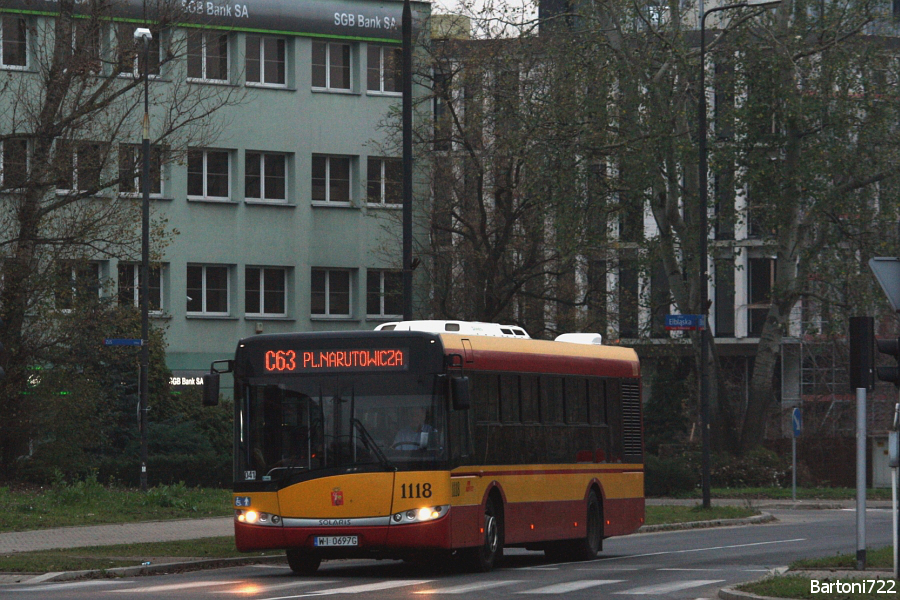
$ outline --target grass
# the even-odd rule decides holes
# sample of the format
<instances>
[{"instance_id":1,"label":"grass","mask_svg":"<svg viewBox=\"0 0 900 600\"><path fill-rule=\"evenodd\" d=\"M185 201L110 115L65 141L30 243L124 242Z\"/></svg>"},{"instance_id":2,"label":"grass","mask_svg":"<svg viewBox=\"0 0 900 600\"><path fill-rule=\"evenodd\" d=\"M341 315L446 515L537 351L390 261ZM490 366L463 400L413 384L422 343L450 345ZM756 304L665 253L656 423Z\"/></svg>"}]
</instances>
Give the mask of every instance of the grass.
<instances>
[{"instance_id":1,"label":"grass","mask_svg":"<svg viewBox=\"0 0 900 600\"><path fill-rule=\"evenodd\" d=\"M714 506L708 509L698 506L691 507L685 506L647 506L645 510L645 524L650 525L691 522L724 519L733 519L744 518L760 514L758 510L750 508L729 506Z\"/></svg>"},{"instance_id":2,"label":"grass","mask_svg":"<svg viewBox=\"0 0 900 600\"><path fill-rule=\"evenodd\" d=\"M236 550L233 536L194 540L137 544L128 544L16 553L0 556L0 572L13 573L36 573L62 571L103 570L118 567L136 566L146 563L177 562L178 559L208 559L240 557L250 559L254 557L284 554L280 551L247 553L241 553Z\"/></svg>"},{"instance_id":3,"label":"grass","mask_svg":"<svg viewBox=\"0 0 900 600\"><path fill-rule=\"evenodd\" d=\"M711 498L722 499L745 499L750 500L759 499L792 500L792 491L790 487L785 488L777 487L749 487L747 488L712 488L710 492ZM807 488L797 487L796 494L798 500L854 500L856 496L856 489L839 487L833 488ZM891 492L890 488L873 488L867 490L866 497L872 500L891 500ZM701 498L701 490L694 490L682 497L689 498Z\"/></svg>"},{"instance_id":4,"label":"grass","mask_svg":"<svg viewBox=\"0 0 900 600\"><path fill-rule=\"evenodd\" d=\"M858 583L864 586L856 586L856 590L865 590L861 593L851 593L833 589L826 593L821 586L815 594L812 590L811 577L790 571L803 570L856 569L856 553L795 561L790 566L790 570L786 575L772 577L738 586L739 590L764 596L801 599L814 598L818 600L879 600L891 597L897 598L900 593L900 586L895 582L891 588L890 580L886 584L872 583L872 577L862 578L855 574L853 578L836 573L825 579L819 580L820 584L824 582ZM878 549L867 549L866 557L867 569L874 570L893 570L893 550L891 546ZM887 591L894 592L887 595Z\"/></svg>"},{"instance_id":5,"label":"grass","mask_svg":"<svg viewBox=\"0 0 900 600\"><path fill-rule=\"evenodd\" d=\"M71 484L58 484L48 487L13 490L7 487L0 487L0 506L5 507L0 513L0 532L23 531L59 527L176 519L231 516L231 490L190 488L183 484L153 487L145 493L138 490L104 486L92 480Z\"/></svg>"}]
</instances>

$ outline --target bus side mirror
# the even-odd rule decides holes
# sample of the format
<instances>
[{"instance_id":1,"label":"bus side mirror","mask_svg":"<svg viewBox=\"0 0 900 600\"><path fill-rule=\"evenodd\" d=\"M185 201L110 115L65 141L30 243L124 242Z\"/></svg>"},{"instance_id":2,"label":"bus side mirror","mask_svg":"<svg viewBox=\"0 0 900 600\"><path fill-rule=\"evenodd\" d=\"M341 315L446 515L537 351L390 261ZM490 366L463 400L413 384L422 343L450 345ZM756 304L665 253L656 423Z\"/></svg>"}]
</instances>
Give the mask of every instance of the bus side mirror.
<instances>
[{"instance_id":1,"label":"bus side mirror","mask_svg":"<svg viewBox=\"0 0 900 600\"><path fill-rule=\"evenodd\" d=\"M453 408L455 410L465 410L469 409L471 404L470 400L469 381L468 377L454 377L450 379Z\"/></svg>"},{"instance_id":2,"label":"bus side mirror","mask_svg":"<svg viewBox=\"0 0 900 600\"><path fill-rule=\"evenodd\" d=\"M219 384L220 374L217 372L210 372L202 376L202 396L203 406L217 406L219 402Z\"/></svg>"}]
</instances>

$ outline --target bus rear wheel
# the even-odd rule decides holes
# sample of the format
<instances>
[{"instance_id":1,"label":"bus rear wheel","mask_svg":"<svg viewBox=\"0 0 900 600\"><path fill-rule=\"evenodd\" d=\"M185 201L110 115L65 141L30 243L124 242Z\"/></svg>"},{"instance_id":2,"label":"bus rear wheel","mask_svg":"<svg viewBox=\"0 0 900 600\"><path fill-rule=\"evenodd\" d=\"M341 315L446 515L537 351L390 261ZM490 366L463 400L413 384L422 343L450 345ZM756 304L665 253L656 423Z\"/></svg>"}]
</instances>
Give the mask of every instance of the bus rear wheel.
<instances>
[{"instance_id":1,"label":"bus rear wheel","mask_svg":"<svg viewBox=\"0 0 900 600\"><path fill-rule=\"evenodd\" d=\"M586 536L583 538L551 543L544 548L545 555L553 561L577 561L594 560L602 549L603 527L602 506L595 492L591 491L588 498L586 520Z\"/></svg>"},{"instance_id":2,"label":"bus rear wheel","mask_svg":"<svg viewBox=\"0 0 900 600\"><path fill-rule=\"evenodd\" d=\"M501 510L493 497L489 497L485 506L483 532L483 543L479 546L469 550L468 561L472 569L477 572L486 572L491 571L496 561L503 555L503 523Z\"/></svg>"},{"instance_id":3,"label":"bus rear wheel","mask_svg":"<svg viewBox=\"0 0 900 600\"><path fill-rule=\"evenodd\" d=\"M303 549L292 548L286 551L287 560L289 566L294 573L300 575L312 575L317 571L321 563L321 557Z\"/></svg>"}]
</instances>

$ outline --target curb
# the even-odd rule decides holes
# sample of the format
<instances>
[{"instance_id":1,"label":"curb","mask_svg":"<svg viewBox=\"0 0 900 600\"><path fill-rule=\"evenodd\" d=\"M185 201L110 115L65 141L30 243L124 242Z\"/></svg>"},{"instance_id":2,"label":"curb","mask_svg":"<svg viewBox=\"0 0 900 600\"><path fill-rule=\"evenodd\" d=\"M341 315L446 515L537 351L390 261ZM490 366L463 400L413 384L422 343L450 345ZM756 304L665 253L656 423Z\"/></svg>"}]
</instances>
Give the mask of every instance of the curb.
<instances>
[{"instance_id":1,"label":"curb","mask_svg":"<svg viewBox=\"0 0 900 600\"><path fill-rule=\"evenodd\" d=\"M162 563L105 569L46 573L25 579L14 584L7 584L12 586L65 581L80 579L108 578L129 577L219 568L257 564L283 563L287 560L283 554L272 556L207 559L180 562Z\"/></svg>"},{"instance_id":2,"label":"curb","mask_svg":"<svg viewBox=\"0 0 900 600\"><path fill-rule=\"evenodd\" d=\"M284 563L286 559L284 555L207 559L104 569L47 573L29 577L23 575L23 581L7 584L0 584L0 587L66 581L81 579L112 577L127 577L237 566L252 564ZM637 533L650 533L664 531L684 530L725 526L734 526L758 524L776 521L775 517L768 513L764 513L752 517L737 519L721 519L705 521L644 526L639 529ZM743 598L753 596L739 596Z\"/></svg>"},{"instance_id":3,"label":"curb","mask_svg":"<svg viewBox=\"0 0 900 600\"><path fill-rule=\"evenodd\" d=\"M642 526L636 533L650 533L664 531L683 530L698 529L716 527L748 525L760 524L772 522L777 520L774 516L769 513L764 512L759 515L745 518L735 519L721 519L701 521Z\"/></svg>"}]
</instances>

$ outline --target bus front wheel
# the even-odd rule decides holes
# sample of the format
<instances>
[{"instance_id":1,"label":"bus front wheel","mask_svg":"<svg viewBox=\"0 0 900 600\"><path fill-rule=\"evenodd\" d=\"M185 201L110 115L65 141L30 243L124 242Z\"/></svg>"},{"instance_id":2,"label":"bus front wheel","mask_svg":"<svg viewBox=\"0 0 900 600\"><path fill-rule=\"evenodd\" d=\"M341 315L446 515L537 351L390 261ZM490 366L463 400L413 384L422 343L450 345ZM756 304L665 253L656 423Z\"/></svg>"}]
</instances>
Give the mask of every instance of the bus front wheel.
<instances>
[{"instance_id":1,"label":"bus front wheel","mask_svg":"<svg viewBox=\"0 0 900 600\"><path fill-rule=\"evenodd\" d=\"M311 575L315 573L321 564L321 557L302 549L287 549L286 553L288 564L291 569L295 574L302 575Z\"/></svg>"},{"instance_id":2,"label":"bus front wheel","mask_svg":"<svg viewBox=\"0 0 900 600\"><path fill-rule=\"evenodd\" d=\"M491 570L496 562L503 555L503 522L501 509L493 497L489 497L484 510L483 541L480 546L470 549L468 558L471 567L478 572L487 572Z\"/></svg>"}]
</instances>

